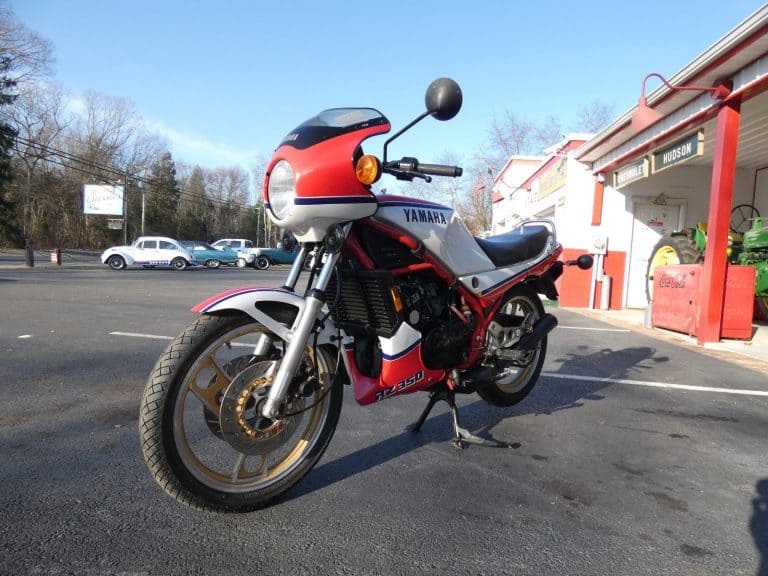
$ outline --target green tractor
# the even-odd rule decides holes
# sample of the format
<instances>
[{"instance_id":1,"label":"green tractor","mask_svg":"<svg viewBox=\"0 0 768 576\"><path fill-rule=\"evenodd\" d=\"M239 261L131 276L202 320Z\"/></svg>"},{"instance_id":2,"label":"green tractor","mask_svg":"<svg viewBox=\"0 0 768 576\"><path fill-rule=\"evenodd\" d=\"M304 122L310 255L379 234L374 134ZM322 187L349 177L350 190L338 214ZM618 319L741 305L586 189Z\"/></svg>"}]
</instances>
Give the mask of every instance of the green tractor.
<instances>
[{"instance_id":1,"label":"green tractor","mask_svg":"<svg viewBox=\"0 0 768 576\"><path fill-rule=\"evenodd\" d=\"M768 320L768 219L763 219L755 207L747 203L735 207L731 213L731 228L727 253L728 261L732 264L752 266L756 269L755 293L757 307L764 320ZM648 263L646 289L648 300L652 301L654 271L657 266L680 264L693 264L702 262L707 240L707 227L705 223L700 223L694 228L687 228L661 238L654 248Z\"/></svg>"}]
</instances>

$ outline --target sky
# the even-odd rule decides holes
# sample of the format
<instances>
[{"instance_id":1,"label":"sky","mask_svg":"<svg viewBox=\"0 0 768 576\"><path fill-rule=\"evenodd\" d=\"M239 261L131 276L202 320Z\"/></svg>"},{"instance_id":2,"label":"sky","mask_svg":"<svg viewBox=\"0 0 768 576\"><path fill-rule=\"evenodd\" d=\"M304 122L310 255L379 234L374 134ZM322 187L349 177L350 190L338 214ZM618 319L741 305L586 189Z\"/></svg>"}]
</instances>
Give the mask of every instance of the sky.
<instances>
[{"instance_id":1,"label":"sky","mask_svg":"<svg viewBox=\"0 0 768 576\"><path fill-rule=\"evenodd\" d=\"M543 124L550 115L558 119L565 132L572 130L582 109L594 100L613 107L614 119L636 105L642 79L650 71L670 77L763 5L759 1L657 0L517 1L391 0L386 2L222 0L0 0L11 7L21 22L51 42L55 51L54 76L74 100L89 90L131 101L149 128L165 137L175 160L207 167L252 166L258 158L267 158L289 130L323 109L347 106L372 106L387 115L395 131L423 111L425 89L435 77L453 77L462 87L465 104L457 117L445 123L428 118L390 145L390 157L411 156L433 163L449 152L468 165L487 139L490 122L509 113L520 119ZM366 144L366 152L381 154L382 137Z\"/></svg>"}]
</instances>

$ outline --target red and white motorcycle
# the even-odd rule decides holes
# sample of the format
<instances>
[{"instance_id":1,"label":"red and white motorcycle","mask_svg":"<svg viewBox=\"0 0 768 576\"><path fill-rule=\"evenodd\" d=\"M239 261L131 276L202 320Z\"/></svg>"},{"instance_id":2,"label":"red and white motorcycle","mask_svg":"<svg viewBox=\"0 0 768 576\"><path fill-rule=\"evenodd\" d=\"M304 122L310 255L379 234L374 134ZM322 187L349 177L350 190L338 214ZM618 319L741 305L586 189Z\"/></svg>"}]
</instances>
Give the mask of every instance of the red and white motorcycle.
<instances>
[{"instance_id":1,"label":"red and white motorcycle","mask_svg":"<svg viewBox=\"0 0 768 576\"><path fill-rule=\"evenodd\" d=\"M557 299L555 281L564 269L553 223L535 220L505 234L482 239L473 237L453 209L436 203L392 195L374 195L371 186L385 173L402 180L461 175L460 167L420 163L416 158L387 161L387 144L429 115L444 121L456 116L463 102L460 87L451 79L434 80L426 92L426 111L384 143L382 160L363 153L362 141L390 131L389 121L377 110L366 108L329 109L308 120L284 137L268 167L262 194L271 219L286 231L282 246L291 251L298 241L300 250L282 288L250 286L215 295L192 309L201 315L171 343L156 364L144 391L140 415L141 444L146 462L159 485L177 500L200 509L242 511L260 508L292 487L314 466L330 442L340 414L344 387L350 385L357 403L365 405L398 395L428 391L429 403L413 429L418 430L437 401L447 401L453 414L454 443L499 444L476 436L460 426L454 394L475 392L492 405L510 406L521 401L535 385L545 358L548 334L558 323L553 315L545 313L538 293ZM588 269L592 258L585 254L569 264ZM311 256L312 266L305 272L304 263Z\"/></svg>"}]
</instances>

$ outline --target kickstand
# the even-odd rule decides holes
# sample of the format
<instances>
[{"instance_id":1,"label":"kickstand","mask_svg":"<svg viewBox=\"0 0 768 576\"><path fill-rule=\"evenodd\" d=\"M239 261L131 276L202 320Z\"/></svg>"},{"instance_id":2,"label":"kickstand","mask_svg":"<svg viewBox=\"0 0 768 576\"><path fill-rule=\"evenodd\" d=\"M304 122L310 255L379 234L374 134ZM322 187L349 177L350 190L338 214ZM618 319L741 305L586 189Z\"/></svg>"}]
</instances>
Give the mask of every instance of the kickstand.
<instances>
[{"instance_id":1,"label":"kickstand","mask_svg":"<svg viewBox=\"0 0 768 576\"><path fill-rule=\"evenodd\" d=\"M498 441L498 440L482 438L473 434L466 429L460 426L458 411L455 401L455 392L446 385L430 393L429 402L419 418L412 428L413 432L418 432L421 428L427 417L437 402L442 401L446 402L449 406L451 411L454 431L453 445L459 449L463 449L463 443L494 447L512 447L509 443Z\"/></svg>"}]
</instances>

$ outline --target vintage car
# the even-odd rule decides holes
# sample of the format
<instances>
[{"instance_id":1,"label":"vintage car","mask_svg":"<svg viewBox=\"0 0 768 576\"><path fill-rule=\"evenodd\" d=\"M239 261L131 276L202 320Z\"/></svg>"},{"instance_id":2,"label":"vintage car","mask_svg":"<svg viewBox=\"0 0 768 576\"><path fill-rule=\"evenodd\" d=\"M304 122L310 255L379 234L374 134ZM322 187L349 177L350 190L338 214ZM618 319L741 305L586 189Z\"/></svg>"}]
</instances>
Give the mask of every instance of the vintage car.
<instances>
[{"instance_id":1,"label":"vintage car","mask_svg":"<svg viewBox=\"0 0 768 576\"><path fill-rule=\"evenodd\" d=\"M118 246L109 248L101 254L101 262L108 265L112 270L121 270L129 266L141 266L149 268L160 267L169 267L175 270L184 270L189 266L197 266L198 262L192 254L177 241L167 237L146 236L137 238L130 246Z\"/></svg>"},{"instance_id":2,"label":"vintage car","mask_svg":"<svg viewBox=\"0 0 768 576\"><path fill-rule=\"evenodd\" d=\"M224 238L216 241L212 244L213 248L220 250L229 249L239 253L239 258L237 262L237 266L242 268L248 266L253 266L255 258L255 249L252 241L247 239L239 238Z\"/></svg>"},{"instance_id":3,"label":"vintage car","mask_svg":"<svg viewBox=\"0 0 768 576\"><path fill-rule=\"evenodd\" d=\"M258 270L266 270L273 264L292 264L299 252L299 248L298 244L292 251L286 251L279 246L276 248L268 248L260 247L255 249L255 255L254 268Z\"/></svg>"},{"instance_id":4,"label":"vintage car","mask_svg":"<svg viewBox=\"0 0 768 576\"><path fill-rule=\"evenodd\" d=\"M239 254L230 248L221 249L217 249L209 244L199 241L181 241L180 243L188 250L199 263L209 268L219 268L221 264L230 265L238 265Z\"/></svg>"}]
</instances>

